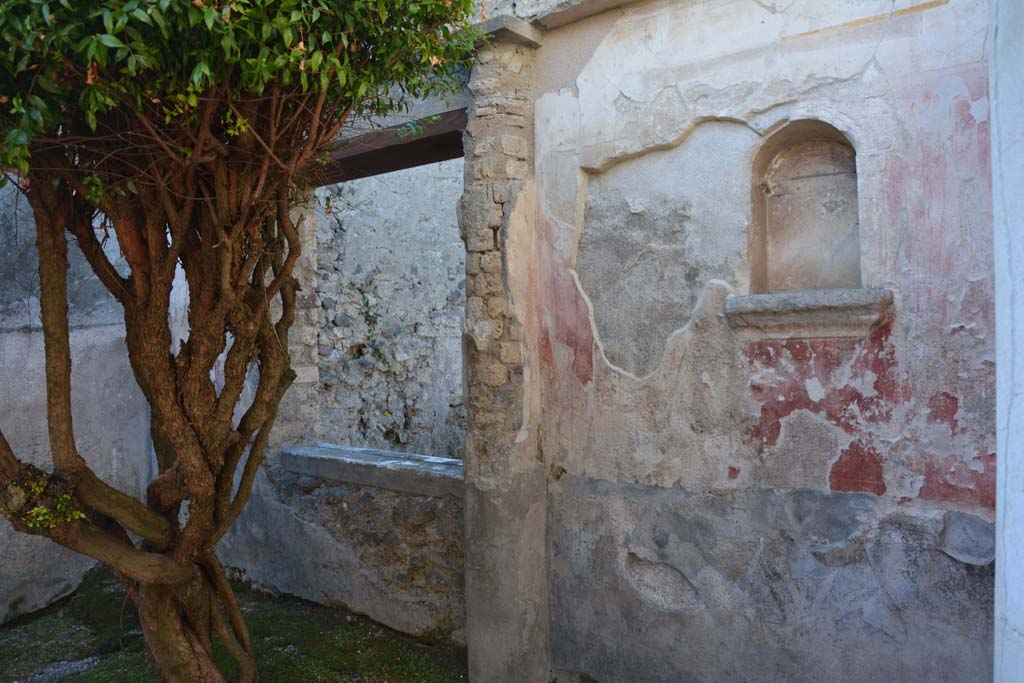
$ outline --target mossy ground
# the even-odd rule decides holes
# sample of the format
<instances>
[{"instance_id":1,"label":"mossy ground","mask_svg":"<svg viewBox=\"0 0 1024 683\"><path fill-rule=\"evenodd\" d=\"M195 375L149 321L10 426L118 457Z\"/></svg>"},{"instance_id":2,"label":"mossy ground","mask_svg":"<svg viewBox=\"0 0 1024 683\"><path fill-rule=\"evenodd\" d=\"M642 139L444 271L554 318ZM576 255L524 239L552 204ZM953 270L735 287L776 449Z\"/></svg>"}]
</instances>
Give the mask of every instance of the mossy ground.
<instances>
[{"instance_id":1,"label":"mossy ground","mask_svg":"<svg viewBox=\"0 0 1024 683\"><path fill-rule=\"evenodd\" d=\"M467 680L464 659L459 651L424 645L356 615L283 596L273 596L236 586L253 642L263 683L456 683ZM0 627L0 683L36 682L87 683L147 683L156 680L150 672L133 607L109 572L93 571L75 594L51 607ZM219 651L218 658L226 672L234 673L227 653Z\"/></svg>"}]
</instances>

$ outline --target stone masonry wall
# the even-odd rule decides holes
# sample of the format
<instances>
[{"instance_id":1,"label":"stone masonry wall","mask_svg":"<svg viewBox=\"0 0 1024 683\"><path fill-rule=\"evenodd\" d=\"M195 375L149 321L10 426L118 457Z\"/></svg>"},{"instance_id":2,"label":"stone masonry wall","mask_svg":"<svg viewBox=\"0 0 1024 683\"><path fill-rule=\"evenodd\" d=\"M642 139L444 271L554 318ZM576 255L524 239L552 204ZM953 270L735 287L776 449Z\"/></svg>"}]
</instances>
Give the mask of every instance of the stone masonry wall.
<instances>
[{"instance_id":1,"label":"stone masonry wall","mask_svg":"<svg viewBox=\"0 0 1024 683\"><path fill-rule=\"evenodd\" d=\"M320 309L318 329L318 360L320 384L320 439L334 443L461 458L465 428L465 412L462 399L462 357L460 340L465 308L465 250L458 233L456 208L462 189L463 162L458 159L343 183L318 190L317 245L319 271L315 287Z\"/></svg>"},{"instance_id":2,"label":"stone masonry wall","mask_svg":"<svg viewBox=\"0 0 1024 683\"><path fill-rule=\"evenodd\" d=\"M547 576L544 539L545 505L543 469L537 449L537 379L531 375L529 359L537 353L528 340L535 339L536 282L533 276L534 194L532 178L533 122L531 96L535 49L513 39L497 40L478 52L469 86L474 99L464 137L465 159L465 190L460 206L460 224L467 251L467 315L464 338L467 395L466 486L466 593L470 680L500 683L547 680Z\"/></svg>"},{"instance_id":3,"label":"stone masonry wall","mask_svg":"<svg viewBox=\"0 0 1024 683\"><path fill-rule=\"evenodd\" d=\"M402 632L464 644L463 557L463 501L453 496L422 495L299 474L274 463L264 469L257 481L250 504L217 550L223 561L237 571L239 576L262 587L295 595L326 605L342 605Z\"/></svg>"},{"instance_id":4,"label":"stone masonry wall","mask_svg":"<svg viewBox=\"0 0 1024 683\"><path fill-rule=\"evenodd\" d=\"M530 99L532 71L532 50L521 46L499 45L478 52L470 87L474 97L474 110L466 130L465 191L460 204L460 225L467 255L466 357L470 433L468 447L478 455L472 476L494 476L495 460L489 456L508 448L522 421L516 406L522 406L524 349L522 321L512 312L506 259L507 223L530 167L532 145L529 135L532 121Z\"/></svg>"}]
</instances>

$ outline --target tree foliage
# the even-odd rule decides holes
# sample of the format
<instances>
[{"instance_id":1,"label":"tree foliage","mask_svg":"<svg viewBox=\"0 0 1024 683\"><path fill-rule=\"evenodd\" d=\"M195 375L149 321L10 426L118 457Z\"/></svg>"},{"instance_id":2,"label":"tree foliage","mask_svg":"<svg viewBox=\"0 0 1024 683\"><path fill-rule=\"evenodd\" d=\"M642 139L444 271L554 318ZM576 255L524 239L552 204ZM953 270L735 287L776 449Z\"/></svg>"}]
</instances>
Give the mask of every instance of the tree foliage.
<instances>
[{"instance_id":1,"label":"tree foliage","mask_svg":"<svg viewBox=\"0 0 1024 683\"><path fill-rule=\"evenodd\" d=\"M0 0L0 168L10 169L29 199L36 221L52 473L21 462L0 432L0 511L20 531L41 535L111 565L118 573L138 607L155 669L164 681L222 681L210 655L215 634L239 663L243 680L256 680L248 633L213 549L247 502L282 397L292 380L287 338L295 318L298 284L292 274L301 250L294 198L315 183L317 171L347 122L400 110L409 99L452 90L476 36L466 28L472 0ZM142 502L98 479L76 445L71 407L71 367L67 303L67 255L69 236L124 311L127 348L134 375L151 408L151 435L160 469ZM188 338L175 340L168 321L176 273L188 282ZM125 266L112 262L107 237L117 241ZM248 377L258 375L251 397L243 401ZM211 379L221 367L222 384Z\"/></svg>"},{"instance_id":2,"label":"tree foliage","mask_svg":"<svg viewBox=\"0 0 1024 683\"><path fill-rule=\"evenodd\" d=\"M114 128L103 118L124 108L154 124L193 121L202 109L199 101L211 89L226 89L225 96L236 103L265 93L274 86L295 92L324 94L324 107L335 112L353 108L353 114L390 112L400 108L406 96L419 97L450 89L473 36L463 25L472 6L465 0L281 0L186 1L172 0L85 1L81 0L0 0L0 104L0 130L4 135L0 166L17 168L27 174L30 140L70 125L85 123L91 134ZM230 107L219 113L226 141L243 131L248 122ZM193 151L184 145L174 153L186 157Z\"/></svg>"}]
</instances>

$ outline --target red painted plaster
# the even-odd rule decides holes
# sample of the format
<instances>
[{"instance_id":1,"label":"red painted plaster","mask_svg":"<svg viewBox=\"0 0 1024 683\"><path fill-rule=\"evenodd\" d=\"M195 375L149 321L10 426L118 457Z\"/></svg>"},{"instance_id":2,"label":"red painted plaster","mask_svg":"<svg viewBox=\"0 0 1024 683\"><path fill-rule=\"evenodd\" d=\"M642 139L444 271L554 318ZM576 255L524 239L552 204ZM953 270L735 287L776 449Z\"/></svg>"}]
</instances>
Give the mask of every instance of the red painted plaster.
<instances>
[{"instance_id":1,"label":"red painted plaster","mask_svg":"<svg viewBox=\"0 0 1024 683\"><path fill-rule=\"evenodd\" d=\"M929 459L925 466L925 479L917 496L921 499L930 500L951 501L979 505L993 510L995 506L995 452L975 456L972 461L977 464L972 468L959 456Z\"/></svg>"},{"instance_id":2,"label":"red painted plaster","mask_svg":"<svg viewBox=\"0 0 1024 683\"><path fill-rule=\"evenodd\" d=\"M872 447L863 445L860 441L855 441L842 451L838 460L833 464L829 477L830 488L835 491L860 491L881 495L885 493L887 489L884 480L882 459L878 452Z\"/></svg>"},{"instance_id":3,"label":"red painted plaster","mask_svg":"<svg viewBox=\"0 0 1024 683\"><path fill-rule=\"evenodd\" d=\"M574 357L572 368L580 383L586 386L593 378L594 339L591 326L589 309L585 300L571 277L561 277L555 282L554 313L556 325L556 340L573 351Z\"/></svg>"},{"instance_id":4,"label":"red painted plaster","mask_svg":"<svg viewBox=\"0 0 1024 683\"><path fill-rule=\"evenodd\" d=\"M929 399L927 420L929 424L945 424L949 426L952 435L956 436L959 430L959 425L956 417L959 407L959 402L958 398L946 392L937 392Z\"/></svg>"},{"instance_id":5,"label":"red painted plaster","mask_svg":"<svg viewBox=\"0 0 1024 683\"><path fill-rule=\"evenodd\" d=\"M733 466L728 466L728 477L730 480L734 480L738 477L740 473L740 468Z\"/></svg>"},{"instance_id":6,"label":"red painted plaster","mask_svg":"<svg viewBox=\"0 0 1024 683\"><path fill-rule=\"evenodd\" d=\"M781 430L781 420L799 410L806 410L823 416L852 436L867 425L890 421L894 405L909 401L912 393L908 378L899 371L893 346L890 341L892 323L891 319L871 334L867 340L761 341L749 344L745 350L746 359L757 369L770 369L778 380L765 384L751 383L750 388L752 398L761 404L759 420L747 433L757 441L759 455L763 456L765 448L775 445ZM806 383L811 377L819 381L825 393L819 400L813 401L807 393ZM873 375L872 392L865 392L861 387L869 374ZM850 380L839 385L837 370L847 367L850 372L841 374Z\"/></svg>"}]
</instances>

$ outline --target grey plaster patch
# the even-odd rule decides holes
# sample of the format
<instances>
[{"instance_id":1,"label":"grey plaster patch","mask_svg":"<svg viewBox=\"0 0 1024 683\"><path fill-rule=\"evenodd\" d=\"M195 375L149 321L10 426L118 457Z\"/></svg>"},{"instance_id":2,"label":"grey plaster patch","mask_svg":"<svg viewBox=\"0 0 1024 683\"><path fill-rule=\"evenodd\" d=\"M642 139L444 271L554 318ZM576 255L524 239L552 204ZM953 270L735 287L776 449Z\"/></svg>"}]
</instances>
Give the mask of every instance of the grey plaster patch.
<instances>
[{"instance_id":1,"label":"grey plaster patch","mask_svg":"<svg viewBox=\"0 0 1024 683\"><path fill-rule=\"evenodd\" d=\"M587 187L586 210L577 263L581 284L593 304L595 320L608 360L635 375L646 375L658 365L670 334L687 323L703 284L713 277L735 282L745 280L746 225L748 218L749 166L760 137L742 124L716 121L697 126L688 138L675 149L651 152L591 176Z\"/></svg>"},{"instance_id":2,"label":"grey plaster patch","mask_svg":"<svg viewBox=\"0 0 1024 683\"><path fill-rule=\"evenodd\" d=\"M546 634L549 617L549 604L547 599L548 567L545 544L537 540L544 538L546 507L543 470L538 469L506 478L500 490L482 490L473 484L467 485L466 508L466 594L470 609L467 615L467 627L471 681L497 681L512 683L525 680L542 680L532 677L524 678L524 672L549 671L547 638L539 639L537 635Z\"/></svg>"},{"instance_id":3,"label":"grey plaster patch","mask_svg":"<svg viewBox=\"0 0 1024 683\"><path fill-rule=\"evenodd\" d=\"M983 566L992 564L995 560L996 546L994 525L989 521L972 514L953 510L945 512L940 546L943 552L955 559L970 565Z\"/></svg>"},{"instance_id":4,"label":"grey plaster patch","mask_svg":"<svg viewBox=\"0 0 1024 683\"><path fill-rule=\"evenodd\" d=\"M552 668L587 675L604 683L651 683L667 681L858 681L863 680L986 681L991 671L992 570L970 567L934 550L942 529L937 521L883 513L872 495L862 494L762 490L691 492L593 481L565 474L552 486L548 522L551 574ZM700 609L667 609L685 584L691 586ZM623 572L623 565L646 573L639 579Z\"/></svg>"}]
</instances>

